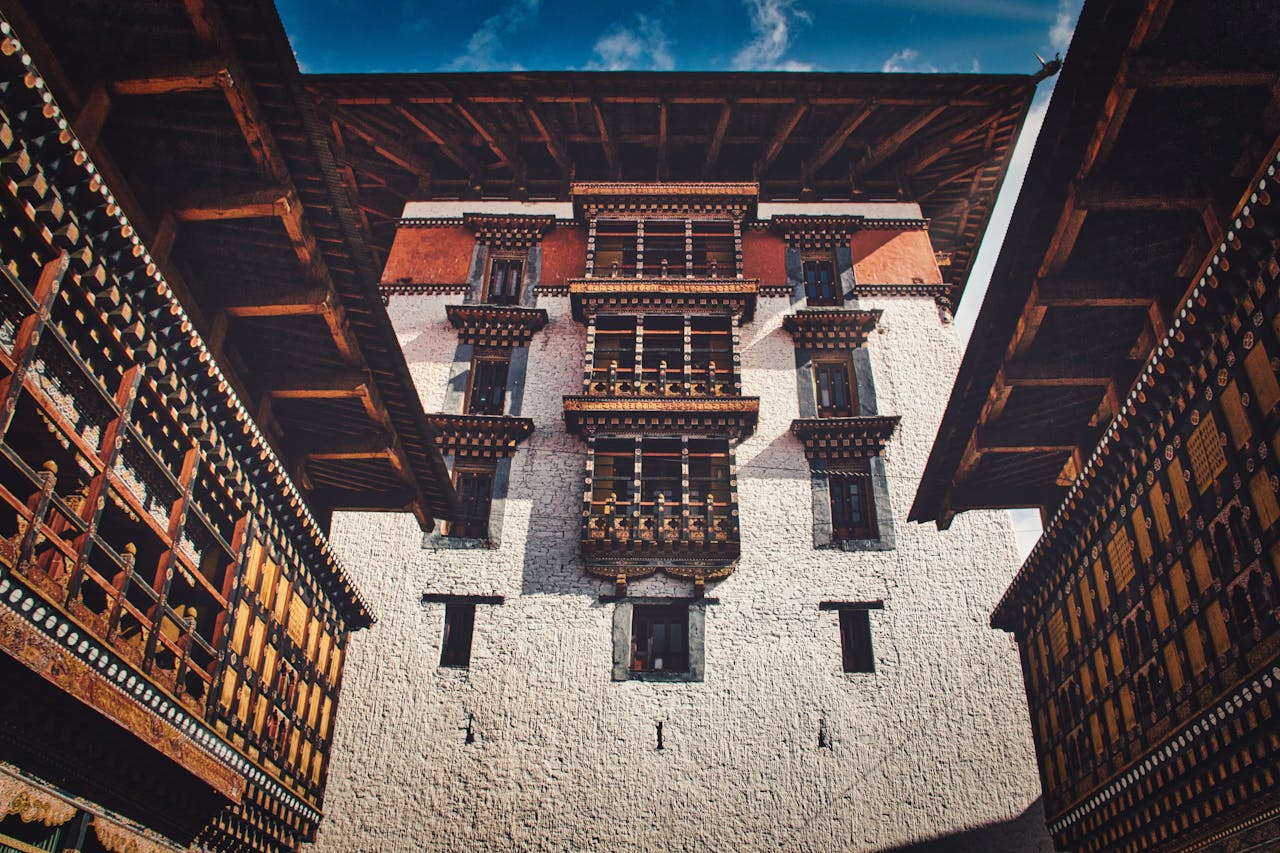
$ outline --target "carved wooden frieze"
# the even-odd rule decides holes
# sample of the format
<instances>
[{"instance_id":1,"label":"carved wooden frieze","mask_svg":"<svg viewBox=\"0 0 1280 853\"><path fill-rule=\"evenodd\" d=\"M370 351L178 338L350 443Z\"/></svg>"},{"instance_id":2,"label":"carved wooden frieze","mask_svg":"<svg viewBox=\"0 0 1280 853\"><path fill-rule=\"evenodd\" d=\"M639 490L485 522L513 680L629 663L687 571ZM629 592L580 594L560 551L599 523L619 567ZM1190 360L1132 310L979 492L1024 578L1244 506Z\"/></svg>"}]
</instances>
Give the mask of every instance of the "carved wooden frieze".
<instances>
[{"instance_id":1,"label":"carved wooden frieze","mask_svg":"<svg viewBox=\"0 0 1280 853\"><path fill-rule=\"evenodd\" d=\"M832 461L840 460L863 459L883 455L887 443L900 420L899 416L861 416L859 417L798 419L792 421L791 431L803 444L806 458Z\"/></svg>"},{"instance_id":2,"label":"carved wooden frieze","mask_svg":"<svg viewBox=\"0 0 1280 853\"><path fill-rule=\"evenodd\" d=\"M540 242L541 238L555 223L555 217L548 215L491 214L468 213L463 215L463 222L476 233L477 241L493 249L514 250L526 250Z\"/></svg>"},{"instance_id":3,"label":"carved wooden frieze","mask_svg":"<svg viewBox=\"0 0 1280 853\"><path fill-rule=\"evenodd\" d=\"M590 217L601 215L614 217L681 216L692 218L726 218L741 219L747 216L754 207L759 194L759 185L755 183L641 183L587 182L573 184L571 189L576 213Z\"/></svg>"},{"instance_id":4,"label":"carved wooden frieze","mask_svg":"<svg viewBox=\"0 0 1280 853\"><path fill-rule=\"evenodd\" d=\"M818 216L798 215L780 215L772 218L771 222L772 228L780 233L788 247L806 250L831 250L841 247L848 247L852 239L852 235L862 227L863 217L859 216L822 215Z\"/></svg>"},{"instance_id":5,"label":"carved wooden frieze","mask_svg":"<svg viewBox=\"0 0 1280 853\"><path fill-rule=\"evenodd\" d=\"M569 432L581 435L604 433L615 435L640 433L653 434L658 433L688 435L695 434L725 436L738 440L753 434L758 419L759 397L702 398L689 396L644 398L605 397L593 396L565 396L564 403L566 426Z\"/></svg>"},{"instance_id":6,"label":"carved wooden frieze","mask_svg":"<svg viewBox=\"0 0 1280 853\"><path fill-rule=\"evenodd\" d=\"M532 433L534 426L532 419L500 415L442 414L428 414L428 420L439 432L441 436L437 440L442 453L473 458L504 458L513 456L519 443Z\"/></svg>"},{"instance_id":7,"label":"carved wooden frieze","mask_svg":"<svg viewBox=\"0 0 1280 853\"><path fill-rule=\"evenodd\" d=\"M758 279L688 278L659 279L637 278L586 278L570 280L569 287L573 316L580 321L593 314L603 312L638 314L665 313L690 313L737 316L745 323L753 319L759 287Z\"/></svg>"},{"instance_id":8,"label":"carved wooden frieze","mask_svg":"<svg viewBox=\"0 0 1280 853\"><path fill-rule=\"evenodd\" d=\"M878 310L869 311L853 310L803 310L783 317L782 327L791 333L797 347L812 350L847 350L864 346L870 332L874 330L882 312Z\"/></svg>"},{"instance_id":9,"label":"carved wooden frieze","mask_svg":"<svg viewBox=\"0 0 1280 853\"><path fill-rule=\"evenodd\" d=\"M452 326L460 330L458 339L461 343L493 349L508 349L529 344L534 334L547 325L548 317L546 310L504 306L482 305L446 305L446 314Z\"/></svg>"}]
</instances>

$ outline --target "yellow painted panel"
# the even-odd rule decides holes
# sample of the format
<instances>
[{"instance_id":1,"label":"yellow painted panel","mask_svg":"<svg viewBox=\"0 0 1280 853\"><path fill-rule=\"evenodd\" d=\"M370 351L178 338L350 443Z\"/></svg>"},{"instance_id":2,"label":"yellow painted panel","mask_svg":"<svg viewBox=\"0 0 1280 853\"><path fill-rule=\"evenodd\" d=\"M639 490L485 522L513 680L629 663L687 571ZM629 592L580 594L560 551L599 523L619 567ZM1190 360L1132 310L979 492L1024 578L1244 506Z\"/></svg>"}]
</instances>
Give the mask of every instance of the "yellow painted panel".
<instances>
[{"instance_id":1,"label":"yellow painted panel","mask_svg":"<svg viewBox=\"0 0 1280 853\"><path fill-rule=\"evenodd\" d=\"M261 566L264 553L263 543L255 537L251 542L247 559L247 563L244 574L244 584L246 589L255 590L261 570Z\"/></svg>"},{"instance_id":2,"label":"yellow painted panel","mask_svg":"<svg viewBox=\"0 0 1280 853\"><path fill-rule=\"evenodd\" d=\"M1089 673L1089 665L1087 660L1080 668L1079 677L1082 688L1083 698L1086 703L1092 702L1094 693L1093 689L1092 680Z\"/></svg>"},{"instance_id":3,"label":"yellow painted panel","mask_svg":"<svg viewBox=\"0 0 1280 853\"><path fill-rule=\"evenodd\" d=\"M1179 460L1175 458L1168 465L1168 478L1173 495L1178 517L1184 517L1190 508L1190 499L1186 484L1184 472Z\"/></svg>"},{"instance_id":4,"label":"yellow painted panel","mask_svg":"<svg viewBox=\"0 0 1280 853\"><path fill-rule=\"evenodd\" d=\"M290 638L298 648L303 648L305 644L306 623L309 615L307 608L299 594L295 591L289 599L287 622L287 631Z\"/></svg>"},{"instance_id":5,"label":"yellow painted panel","mask_svg":"<svg viewBox=\"0 0 1280 853\"><path fill-rule=\"evenodd\" d=\"M273 615L277 622L285 625L290 599L290 590L291 586L287 578L282 575L277 584L275 603Z\"/></svg>"},{"instance_id":6,"label":"yellow painted panel","mask_svg":"<svg viewBox=\"0 0 1280 853\"><path fill-rule=\"evenodd\" d=\"M327 667L328 661L328 656L331 648L332 640L331 634L326 631L322 631L319 651L316 658L316 667L318 672L324 673Z\"/></svg>"},{"instance_id":7,"label":"yellow painted panel","mask_svg":"<svg viewBox=\"0 0 1280 853\"><path fill-rule=\"evenodd\" d=\"M231 644L231 648L238 653L243 654L245 642L252 616L250 609L246 602L241 601L237 608L235 616L235 627Z\"/></svg>"},{"instance_id":8,"label":"yellow painted panel","mask_svg":"<svg viewBox=\"0 0 1280 853\"><path fill-rule=\"evenodd\" d=\"M267 713L267 702L264 696L259 696L256 705L252 726L252 730L259 735L262 733Z\"/></svg>"},{"instance_id":9,"label":"yellow painted panel","mask_svg":"<svg viewBox=\"0 0 1280 853\"><path fill-rule=\"evenodd\" d=\"M1206 607L1205 612L1214 646L1219 655L1225 654L1230 647L1229 637L1221 608L1218 602L1214 601Z\"/></svg>"},{"instance_id":10,"label":"yellow painted panel","mask_svg":"<svg viewBox=\"0 0 1280 853\"><path fill-rule=\"evenodd\" d=\"M1252 432L1241 398L1237 383L1233 380L1222 391L1219 396L1219 401L1227 421L1228 429L1237 448L1243 447L1251 436Z\"/></svg>"},{"instance_id":11,"label":"yellow painted panel","mask_svg":"<svg viewBox=\"0 0 1280 853\"><path fill-rule=\"evenodd\" d=\"M1109 680L1109 677L1107 672L1106 661L1103 649L1100 647L1094 651L1094 665L1096 672L1098 684L1104 692Z\"/></svg>"},{"instance_id":12,"label":"yellow painted panel","mask_svg":"<svg viewBox=\"0 0 1280 853\"><path fill-rule=\"evenodd\" d=\"M1159 630L1162 631L1168 626L1170 619L1165 593L1162 587L1156 586L1152 591L1152 602L1156 623Z\"/></svg>"},{"instance_id":13,"label":"yellow painted panel","mask_svg":"<svg viewBox=\"0 0 1280 853\"><path fill-rule=\"evenodd\" d=\"M330 659L329 680L330 684L337 685L342 660L344 656L344 649L336 644Z\"/></svg>"},{"instance_id":14,"label":"yellow painted panel","mask_svg":"<svg viewBox=\"0 0 1280 853\"><path fill-rule=\"evenodd\" d=\"M259 591L259 597L264 608L270 610L274 598L279 567L278 563L268 555L263 564L263 573Z\"/></svg>"},{"instance_id":15,"label":"yellow painted panel","mask_svg":"<svg viewBox=\"0 0 1280 853\"><path fill-rule=\"evenodd\" d=\"M1269 356L1264 346L1260 342L1244 359L1246 371L1261 411L1265 414L1270 412L1280 400L1280 388L1270 362Z\"/></svg>"},{"instance_id":16,"label":"yellow painted panel","mask_svg":"<svg viewBox=\"0 0 1280 853\"><path fill-rule=\"evenodd\" d=\"M1096 560L1093 565L1093 572L1098 591L1101 608L1105 613L1109 608L1109 594L1104 573L1104 569L1100 560Z\"/></svg>"},{"instance_id":17,"label":"yellow painted panel","mask_svg":"<svg viewBox=\"0 0 1280 853\"><path fill-rule=\"evenodd\" d=\"M1226 460L1222 445L1222 437L1212 412L1206 412L1200 423L1192 432L1186 442L1187 452L1199 491L1202 495L1216 480L1226 467Z\"/></svg>"},{"instance_id":18,"label":"yellow painted panel","mask_svg":"<svg viewBox=\"0 0 1280 853\"><path fill-rule=\"evenodd\" d=\"M1109 646L1112 658L1112 671L1119 673L1123 668L1123 660L1118 633L1113 632L1109 637Z\"/></svg>"},{"instance_id":19,"label":"yellow painted panel","mask_svg":"<svg viewBox=\"0 0 1280 853\"><path fill-rule=\"evenodd\" d=\"M1254 475L1249 482L1249 489L1260 526L1265 530L1269 530L1280 517L1280 508L1277 504L1276 494L1272 488L1270 478L1264 470Z\"/></svg>"},{"instance_id":20,"label":"yellow painted panel","mask_svg":"<svg viewBox=\"0 0 1280 853\"><path fill-rule=\"evenodd\" d=\"M317 715L319 710L322 692L317 684L315 689L311 691L310 704L309 710L306 718L308 726L314 729L316 724Z\"/></svg>"},{"instance_id":21,"label":"yellow painted panel","mask_svg":"<svg viewBox=\"0 0 1280 853\"><path fill-rule=\"evenodd\" d=\"M1132 544L1125 530L1121 528L1107 545L1107 552L1113 578L1117 590L1124 590L1134 577L1134 567L1132 551Z\"/></svg>"},{"instance_id":22,"label":"yellow painted panel","mask_svg":"<svg viewBox=\"0 0 1280 853\"><path fill-rule=\"evenodd\" d=\"M219 703L223 708L230 709L235 701L236 697L237 672L228 666L223 677L222 689L220 694Z\"/></svg>"},{"instance_id":23,"label":"yellow painted panel","mask_svg":"<svg viewBox=\"0 0 1280 853\"><path fill-rule=\"evenodd\" d=\"M1169 575L1171 583L1176 611L1180 614L1186 610L1190 602L1190 595L1182 562L1177 560L1170 569Z\"/></svg>"},{"instance_id":24,"label":"yellow painted panel","mask_svg":"<svg viewBox=\"0 0 1280 853\"><path fill-rule=\"evenodd\" d=\"M1083 574L1080 579L1080 590L1083 609L1084 621L1087 626L1092 627L1095 620L1095 611L1093 601L1092 591L1087 574Z\"/></svg>"},{"instance_id":25,"label":"yellow painted panel","mask_svg":"<svg viewBox=\"0 0 1280 853\"><path fill-rule=\"evenodd\" d=\"M1181 688L1185 680L1175 644L1171 642L1163 648L1166 667L1172 688L1176 690Z\"/></svg>"},{"instance_id":26,"label":"yellow painted panel","mask_svg":"<svg viewBox=\"0 0 1280 853\"><path fill-rule=\"evenodd\" d=\"M296 765L299 753L300 735L300 730L294 727L290 739L290 743L288 753L288 763L291 765Z\"/></svg>"},{"instance_id":27,"label":"yellow painted panel","mask_svg":"<svg viewBox=\"0 0 1280 853\"><path fill-rule=\"evenodd\" d=\"M318 730L319 735L322 741L327 741L330 735L329 725L332 706L332 697L326 696L322 709L320 722L320 726Z\"/></svg>"},{"instance_id":28,"label":"yellow painted panel","mask_svg":"<svg viewBox=\"0 0 1280 853\"><path fill-rule=\"evenodd\" d=\"M1068 651L1068 640L1066 622L1064 618L1062 608L1054 609L1050 616L1048 624L1051 648L1056 662L1064 661Z\"/></svg>"},{"instance_id":29,"label":"yellow painted panel","mask_svg":"<svg viewBox=\"0 0 1280 853\"><path fill-rule=\"evenodd\" d=\"M266 683L271 683L275 676L275 667L277 655L276 647L268 645L265 650L264 662L261 671L261 677Z\"/></svg>"},{"instance_id":30,"label":"yellow painted panel","mask_svg":"<svg viewBox=\"0 0 1280 853\"><path fill-rule=\"evenodd\" d=\"M1094 713L1090 718L1090 727L1092 744L1095 755L1101 755L1104 751L1106 740L1103 734L1101 721L1098 714Z\"/></svg>"},{"instance_id":31,"label":"yellow painted panel","mask_svg":"<svg viewBox=\"0 0 1280 853\"><path fill-rule=\"evenodd\" d=\"M1110 735L1110 740L1114 740L1118 739L1120 732L1115 704L1113 700L1107 700L1104 705L1104 709Z\"/></svg>"},{"instance_id":32,"label":"yellow painted panel","mask_svg":"<svg viewBox=\"0 0 1280 853\"><path fill-rule=\"evenodd\" d=\"M1210 569L1206 551L1202 541L1196 540L1189 549L1190 557L1198 591L1203 594L1210 588L1213 579Z\"/></svg>"},{"instance_id":33,"label":"yellow painted panel","mask_svg":"<svg viewBox=\"0 0 1280 853\"><path fill-rule=\"evenodd\" d=\"M1064 605L1069 618L1070 632L1070 638L1077 643L1082 635L1074 594L1068 593Z\"/></svg>"},{"instance_id":34,"label":"yellow painted panel","mask_svg":"<svg viewBox=\"0 0 1280 853\"><path fill-rule=\"evenodd\" d=\"M1167 508L1164 501L1164 493L1158 481L1152 485L1150 492L1150 502L1151 512L1156 531L1157 537L1161 542L1169 542L1171 535L1171 526Z\"/></svg>"},{"instance_id":35,"label":"yellow painted panel","mask_svg":"<svg viewBox=\"0 0 1280 853\"><path fill-rule=\"evenodd\" d=\"M1126 730L1134 727L1136 722L1135 718L1133 702L1129 686L1123 685L1119 692L1125 728Z\"/></svg>"},{"instance_id":36,"label":"yellow painted panel","mask_svg":"<svg viewBox=\"0 0 1280 853\"><path fill-rule=\"evenodd\" d=\"M247 684L241 684L238 693L238 707L236 711L236 715L239 719L248 722L250 710L251 691Z\"/></svg>"},{"instance_id":37,"label":"yellow painted panel","mask_svg":"<svg viewBox=\"0 0 1280 853\"><path fill-rule=\"evenodd\" d=\"M1146 520L1141 505L1133 509L1132 519L1135 536L1141 558L1144 563L1150 560L1152 553L1152 546L1149 533L1146 524Z\"/></svg>"},{"instance_id":38,"label":"yellow painted panel","mask_svg":"<svg viewBox=\"0 0 1280 853\"><path fill-rule=\"evenodd\" d=\"M260 665L266 627L261 618L255 618L253 624L250 643L250 648L248 657L250 667L254 669L258 669Z\"/></svg>"},{"instance_id":39,"label":"yellow painted panel","mask_svg":"<svg viewBox=\"0 0 1280 853\"><path fill-rule=\"evenodd\" d=\"M299 685L295 702L294 712L298 718L305 718L307 701L311 687L308 683L304 682Z\"/></svg>"},{"instance_id":40,"label":"yellow painted panel","mask_svg":"<svg viewBox=\"0 0 1280 853\"><path fill-rule=\"evenodd\" d=\"M1198 674L1204 670L1207 663L1203 653L1203 645L1198 626L1193 622L1185 626L1183 630L1184 641L1187 648L1193 673Z\"/></svg>"}]
</instances>

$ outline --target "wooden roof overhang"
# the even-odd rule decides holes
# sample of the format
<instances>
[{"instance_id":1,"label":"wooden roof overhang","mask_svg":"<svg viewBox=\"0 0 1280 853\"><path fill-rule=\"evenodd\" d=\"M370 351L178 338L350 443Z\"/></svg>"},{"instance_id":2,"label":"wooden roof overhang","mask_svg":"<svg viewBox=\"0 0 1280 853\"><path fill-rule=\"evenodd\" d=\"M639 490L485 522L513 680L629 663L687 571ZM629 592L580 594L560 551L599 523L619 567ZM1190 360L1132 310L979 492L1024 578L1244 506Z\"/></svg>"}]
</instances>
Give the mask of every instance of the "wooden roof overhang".
<instances>
[{"instance_id":1,"label":"wooden roof overhang","mask_svg":"<svg viewBox=\"0 0 1280 853\"><path fill-rule=\"evenodd\" d=\"M406 200L490 198L570 200L574 189L600 182L630 182L651 192L653 183L737 182L757 186L759 200L906 200L920 203L936 249L951 261L942 272L959 297L1037 83L1057 68L1053 62L1037 75L746 73L646 73L520 72L492 74L316 75L305 80L326 119L332 146L345 164L343 179L362 213L361 228L370 245L385 257Z\"/></svg>"},{"instance_id":2,"label":"wooden roof overhang","mask_svg":"<svg viewBox=\"0 0 1280 853\"><path fill-rule=\"evenodd\" d=\"M791 334L796 345L812 350L845 350L864 346L870 333L875 329L882 313L879 309L867 311L859 310L804 309L784 316L782 322L783 328Z\"/></svg>"},{"instance_id":3,"label":"wooden roof overhang","mask_svg":"<svg viewBox=\"0 0 1280 853\"><path fill-rule=\"evenodd\" d=\"M381 508L413 510L424 529L454 512L456 498L376 286L382 259L363 246L357 222L368 215L348 199L340 181L341 164L329 148L273 6L265 0L163 0L119 3L102 0L1 0L0 8L35 55L79 137L175 291L213 357L324 525L332 509L378 509L374 495L409 492L413 500Z\"/></svg>"},{"instance_id":4,"label":"wooden roof overhang","mask_svg":"<svg viewBox=\"0 0 1280 853\"><path fill-rule=\"evenodd\" d=\"M975 508L1039 507L1046 516L1062 502L1150 354L1169 328L1193 275L1220 243L1247 176L1276 138L1280 108L1280 40L1239 37L1245 31L1280 33L1280 7L1240 0L1209 4L1178 0L1135 0L1121 4L1087 3L1052 100L983 305L909 518L947 527L956 513Z\"/></svg>"},{"instance_id":5,"label":"wooden roof overhang","mask_svg":"<svg viewBox=\"0 0 1280 853\"><path fill-rule=\"evenodd\" d=\"M460 457L477 458L509 458L514 455L518 444L533 433L534 422L528 418L501 415L441 414L432 414L427 417L439 432L438 444L443 453Z\"/></svg>"},{"instance_id":6,"label":"wooden roof overhang","mask_svg":"<svg viewBox=\"0 0 1280 853\"><path fill-rule=\"evenodd\" d=\"M884 455L885 447L899 423L900 416L856 416L850 417L795 419L791 425L791 431L803 444L806 457L811 461L820 460L830 463L844 462Z\"/></svg>"},{"instance_id":7,"label":"wooden roof overhang","mask_svg":"<svg viewBox=\"0 0 1280 853\"><path fill-rule=\"evenodd\" d=\"M760 401L758 397L736 397L714 398L681 396L677 397L605 397L594 395L564 396L564 416L569 433L585 436L603 432L613 435L696 434L725 437L737 441L752 435L757 424Z\"/></svg>"},{"instance_id":8,"label":"wooden roof overhang","mask_svg":"<svg viewBox=\"0 0 1280 853\"><path fill-rule=\"evenodd\" d=\"M540 309L472 304L446 306L446 315L451 325L459 331L459 342L487 348L502 349L528 345L536 332L545 327L548 321L548 315L545 309Z\"/></svg>"},{"instance_id":9,"label":"wooden roof overhang","mask_svg":"<svg viewBox=\"0 0 1280 853\"><path fill-rule=\"evenodd\" d=\"M744 324L753 318L760 284L758 279L697 278L585 278L570 280L568 287L573 317L580 322L597 313L681 313L690 312L738 316Z\"/></svg>"}]
</instances>

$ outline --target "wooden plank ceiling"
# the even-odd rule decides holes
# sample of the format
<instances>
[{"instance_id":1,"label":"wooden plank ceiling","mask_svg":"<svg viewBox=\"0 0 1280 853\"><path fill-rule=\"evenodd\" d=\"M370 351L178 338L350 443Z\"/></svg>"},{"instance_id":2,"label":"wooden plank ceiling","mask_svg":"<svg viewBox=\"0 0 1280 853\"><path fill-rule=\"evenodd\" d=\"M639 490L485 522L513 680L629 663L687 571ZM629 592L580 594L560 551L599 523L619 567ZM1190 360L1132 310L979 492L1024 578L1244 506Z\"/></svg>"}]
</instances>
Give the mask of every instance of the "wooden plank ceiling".
<instances>
[{"instance_id":1,"label":"wooden plank ceiling","mask_svg":"<svg viewBox=\"0 0 1280 853\"><path fill-rule=\"evenodd\" d=\"M947 527L956 513L975 508L1025 507L1056 508L1156 344L1163 337L1194 276L1223 237L1224 224L1256 166L1280 133L1280 5L1240 0L1125 0L1086 4L1058 83L1005 242L910 517Z\"/></svg>"},{"instance_id":2,"label":"wooden plank ceiling","mask_svg":"<svg viewBox=\"0 0 1280 853\"><path fill-rule=\"evenodd\" d=\"M37 60L117 198L140 232L207 343L321 519L334 509L408 510L429 530L433 517L451 516L456 499L377 289L380 266L361 244L353 212L345 208L330 153L308 126L317 127L282 27L270 1L242 0L0 0L2 10Z\"/></svg>"},{"instance_id":3,"label":"wooden plank ceiling","mask_svg":"<svg viewBox=\"0 0 1280 853\"><path fill-rule=\"evenodd\" d=\"M359 216L361 233L378 256L384 259L406 200L473 198L567 199L571 181L757 181L763 199L916 200L921 204L948 283L962 289L1037 81L1044 75L927 75L748 73L521 73L506 74L320 75L305 78L321 112L346 190Z\"/></svg>"}]
</instances>

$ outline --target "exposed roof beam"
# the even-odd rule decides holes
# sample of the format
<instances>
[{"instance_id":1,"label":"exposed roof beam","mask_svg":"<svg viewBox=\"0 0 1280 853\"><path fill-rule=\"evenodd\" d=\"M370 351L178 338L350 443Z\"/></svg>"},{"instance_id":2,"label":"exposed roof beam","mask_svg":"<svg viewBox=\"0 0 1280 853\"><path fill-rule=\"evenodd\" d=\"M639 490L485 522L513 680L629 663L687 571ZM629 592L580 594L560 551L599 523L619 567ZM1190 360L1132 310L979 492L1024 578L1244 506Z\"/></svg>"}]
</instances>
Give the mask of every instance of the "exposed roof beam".
<instances>
[{"instance_id":1,"label":"exposed roof beam","mask_svg":"<svg viewBox=\"0 0 1280 853\"><path fill-rule=\"evenodd\" d=\"M568 176L572 170L572 160L562 139L544 120L537 109L535 100L531 97L525 99L524 105L531 122L542 138L550 154L565 175Z\"/></svg>"},{"instance_id":2,"label":"exposed roof beam","mask_svg":"<svg viewBox=\"0 0 1280 853\"><path fill-rule=\"evenodd\" d=\"M1023 360L1009 363L1003 367L1003 384L1011 386L1041 387L1084 386L1105 387L1112 382L1113 372L1110 368L1085 365L1076 360L1069 360L1057 362L1029 361Z\"/></svg>"},{"instance_id":3,"label":"exposed roof beam","mask_svg":"<svg viewBox=\"0 0 1280 853\"><path fill-rule=\"evenodd\" d=\"M894 133L880 141L862 158L853 167L854 175L860 177L878 167L898 151L904 142L927 125L948 108L950 104L943 104L923 111L909 121L899 127Z\"/></svg>"},{"instance_id":4,"label":"exposed roof beam","mask_svg":"<svg viewBox=\"0 0 1280 853\"><path fill-rule=\"evenodd\" d=\"M668 167L669 119L667 102L664 100L659 103L658 138L658 153L657 180L662 183L668 179Z\"/></svg>"},{"instance_id":5,"label":"exposed roof beam","mask_svg":"<svg viewBox=\"0 0 1280 853\"><path fill-rule=\"evenodd\" d=\"M1023 429L1014 431L996 424L997 425L978 425L975 437L975 446L979 453L1023 454L1032 453L1069 453L1077 448L1078 444L1074 435L1052 425L1032 430Z\"/></svg>"},{"instance_id":6,"label":"exposed roof beam","mask_svg":"<svg viewBox=\"0 0 1280 853\"><path fill-rule=\"evenodd\" d=\"M217 190L190 194L178 200L173 207L174 218L181 222L211 221L280 216L286 203L287 191L284 187L272 187L233 191Z\"/></svg>"},{"instance_id":7,"label":"exposed roof beam","mask_svg":"<svg viewBox=\"0 0 1280 853\"><path fill-rule=\"evenodd\" d=\"M620 167L616 145L610 133L599 99L593 99L590 103L599 133L601 143L604 149L610 172L610 176L614 179L619 179L621 175Z\"/></svg>"},{"instance_id":8,"label":"exposed roof beam","mask_svg":"<svg viewBox=\"0 0 1280 853\"><path fill-rule=\"evenodd\" d=\"M813 159L804 165L804 181L807 186L810 178L843 148L849 136L873 114L877 103L873 100L865 105L862 109L850 112L832 134L822 143Z\"/></svg>"},{"instance_id":9,"label":"exposed roof beam","mask_svg":"<svg viewBox=\"0 0 1280 853\"><path fill-rule=\"evenodd\" d=\"M949 490L947 502L953 513L974 509L1010 509L1044 507L1055 507L1060 502L1065 491L1060 489L1028 486L1015 483L1009 483L994 487L972 487L961 484Z\"/></svg>"},{"instance_id":10,"label":"exposed roof beam","mask_svg":"<svg viewBox=\"0 0 1280 853\"><path fill-rule=\"evenodd\" d=\"M464 149L461 142L445 131L432 128L421 116L404 105L396 105L393 109L437 145L445 156L456 164L472 179L480 173L480 166ZM398 151L406 152L405 159L421 165L409 170L417 172L429 165L430 161L426 161L416 155L408 145L396 147ZM391 156L391 151L378 151L385 157ZM351 117L351 111L343 111L344 116ZM386 141L386 134L381 134L382 141ZM364 137L372 145L376 144L367 137ZM413 158L408 158L407 153L413 153Z\"/></svg>"},{"instance_id":11,"label":"exposed roof beam","mask_svg":"<svg viewBox=\"0 0 1280 853\"><path fill-rule=\"evenodd\" d=\"M454 108L465 121L472 126L503 165L519 180L524 174L524 166L514 145L506 139L503 134L483 121L476 106L465 97L458 97L454 104Z\"/></svg>"},{"instance_id":12,"label":"exposed roof beam","mask_svg":"<svg viewBox=\"0 0 1280 853\"><path fill-rule=\"evenodd\" d=\"M349 511L406 511L414 508L415 495L411 490L403 489L374 491L369 489L343 490L328 488L320 488L311 493L312 499L318 503L336 510Z\"/></svg>"},{"instance_id":13,"label":"exposed roof beam","mask_svg":"<svg viewBox=\"0 0 1280 853\"><path fill-rule=\"evenodd\" d=\"M803 117L809 106L808 102L804 99L797 101L778 127L777 131L766 146L762 155L755 165L754 172L757 179L763 175L777 158L793 131Z\"/></svg>"},{"instance_id":14,"label":"exposed roof beam","mask_svg":"<svg viewBox=\"0 0 1280 853\"><path fill-rule=\"evenodd\" d=\"M1090 279L1051 277L1037 281L1031 300L1042 307L1147 307L1157 298L1156 288L1151 282L1127 278L1107 279Z\"/></svg>"},{"instance_id":15,"label":"exposed roof beam","mask_svg":"<svg viewBox=\"0 0 1280 853\"><path fill-rule=\"evenodd\" d=\"M702 175L704 179L709 178L714 168L725 139L733 110L733 100L727 100L722 103L717 123L707 150L702 169Z\"/></svg>"},{"instance_id":16,"label":"exposed roof beam","mask_svg":"<svg viewBox=\"0 0 1280 853\"><path fill-rule=\"evenodd\" d=\"M1128 186L1116 181L1085 180L1075 182L1074 199L1076 207L1091 211L1163 211L1200 210L1212 203L1212 196L1201 188L1174 187L1143 189Z\"/></svg>"},{"instance_id":17,"label":"exposed roof beam","mask_svg":"<svg viewBox=\"0 0 1280 853\"><path fill-rule=\"evenodd\" d=\"M364 371L346 370L327 373L309 371L293 375L263 375L260 382L266 393L277 399L323 399L356 398L364 396L370 383L369 376Z\"/></svg>"},{"instance_id":18,"label":"exposed roof beam","mask_svg":"<svg viewBox=\"0 0 1280 853\"><path fill-rule=\"evenodd\" d=\"M290 291L242 292L229 297L224 303L224 309L229 316L238 318L292 316L321 314L332 308L332 294L325 288L309 288Z\"/></svg>"},{"instance_id":19,"label":"exposed roof beam","mask_svg":"<svg viewBox=\"0 0 1280 853\"><path fill-rule=\"evenodd\" d=\"M72 125L81 144L88 148L95 144L110 112L111 100L107 87L100 82L92 87L72 120Z\"/></svg>"},{"instance_id":20,"label":"exposed roof beam","mask_svg":"<svg viewBox=\"0 0 1280 853\"><path fill-rule=\"evenodd\" d=\"M337 440L310 440L300 443L300 455L308 460L350 461L387 458L393 451L391 436L384 432L374 432L368 435Z\"/></svg>"},{"instance_id":21,"label":"exposed roof beam","mask_svg":"<svg viewBox=\"0 0 1280 853\"><path fill-rule=\"evenodd\" d=\"M221 85L228 74L227 60L223 56L188 61L171 67L150 70L144 75L112 81L108 88L113 96L140 96L211 90Z\"/></svg>"},{"instance_id":22,"label":"exposed roof beam","mask_svg":"<svg viewBox=\"0 0 1280 853\"><path fill-rule=\"evenodd\" d=\"M1187 88L1208 87L1217 88L1271 86L1280 76L1274 69L1257 69L1225 68L1211 63L1188 61L1172 62L1149 56L1135 57L1128 58L1123 73L1123 79L1131 86L1139 88Z\"/></svg>"}]
</instances>

